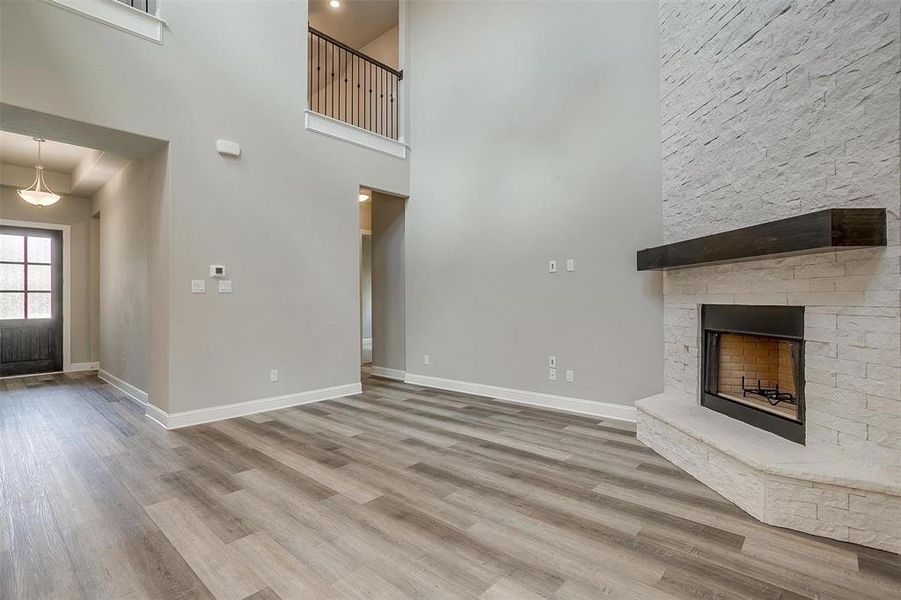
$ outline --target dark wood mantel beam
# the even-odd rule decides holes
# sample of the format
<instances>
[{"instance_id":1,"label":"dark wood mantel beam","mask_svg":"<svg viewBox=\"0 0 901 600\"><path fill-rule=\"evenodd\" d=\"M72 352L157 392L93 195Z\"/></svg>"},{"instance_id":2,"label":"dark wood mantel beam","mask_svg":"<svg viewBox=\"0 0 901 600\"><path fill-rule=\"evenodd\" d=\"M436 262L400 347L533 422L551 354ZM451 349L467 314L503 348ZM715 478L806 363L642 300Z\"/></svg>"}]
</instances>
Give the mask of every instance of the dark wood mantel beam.
<instances>
[{"instance_id":1,"label":"dark wood mantel beam","mask_svg":"<svg viewBox=\"0 0 901 600\"><path fill-rule=\"evenodd\" d=\"M735 262L800 254L882 246L886 246L886 210L882 208L836 208L816 212L637 251L637 267L639 271L676 269L709 264Z\"/></svg>"}]
</instances>

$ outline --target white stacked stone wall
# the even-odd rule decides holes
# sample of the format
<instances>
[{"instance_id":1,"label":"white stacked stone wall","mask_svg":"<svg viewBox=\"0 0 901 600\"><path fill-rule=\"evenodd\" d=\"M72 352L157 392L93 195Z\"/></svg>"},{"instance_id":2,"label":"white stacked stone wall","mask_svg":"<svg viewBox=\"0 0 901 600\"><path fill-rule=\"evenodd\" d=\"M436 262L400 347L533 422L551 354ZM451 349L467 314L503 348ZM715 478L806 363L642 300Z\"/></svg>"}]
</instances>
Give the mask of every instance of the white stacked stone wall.
<instances>
[{"instance_id":1,"label":"white stacked stone wall","mask_svg":"<svg viewBox=\"0 0 901 600\"><path fill-rule=\"evenodd\" d=\"M888 212L888 247L809 255L673 271L665 273L665 383L667 391L698 395L698 306L703 303L805 305L807 445L839 451L862 464L884 468L888 476L901 478L901 239L899 182L899 94L901 62L901 18L898 1L745 1L721 3L661 2L659 6L664 234L667 243L829 208L848 207L885 207Z\"/></svg>"}]
</instances>

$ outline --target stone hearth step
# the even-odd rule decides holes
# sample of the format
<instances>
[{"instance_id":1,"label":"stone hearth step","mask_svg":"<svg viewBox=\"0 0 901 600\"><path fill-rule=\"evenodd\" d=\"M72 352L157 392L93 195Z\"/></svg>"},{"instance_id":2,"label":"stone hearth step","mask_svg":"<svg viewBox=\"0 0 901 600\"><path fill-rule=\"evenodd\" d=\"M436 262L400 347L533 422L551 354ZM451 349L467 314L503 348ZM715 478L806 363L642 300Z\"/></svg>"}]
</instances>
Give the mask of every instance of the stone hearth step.
<instances>
[{"instance_id":1,"label":"stone hearth step","mask_svg":"<svg viewBox=\"0 0 901 600\"><path fill-rule=\"evenodd\" d=\"M770 524L901 553L901 482L888 473L857 464L840 455L800 445L703 407L692 397L666 393L638 400L638 439L761 521Z\"/></svg>"}]
</instances>

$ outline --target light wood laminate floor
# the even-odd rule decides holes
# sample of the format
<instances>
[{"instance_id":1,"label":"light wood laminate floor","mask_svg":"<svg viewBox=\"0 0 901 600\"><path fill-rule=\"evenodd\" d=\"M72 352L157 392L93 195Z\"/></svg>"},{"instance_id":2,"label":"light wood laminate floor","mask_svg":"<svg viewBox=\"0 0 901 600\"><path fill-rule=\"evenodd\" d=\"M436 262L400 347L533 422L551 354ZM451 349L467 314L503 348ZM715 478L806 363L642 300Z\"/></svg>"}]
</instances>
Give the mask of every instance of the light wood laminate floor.
<instances>
[{"instance_id":1,"label":"light wood laminate floor","mask_svg":"<svg viewBox=\"0 0 901 600\"><path fill-rule=\"evenodd\" d=\"M630 425L551 412L365 377L363 395L168 432L144 417L142 409L90 374L0 380L0 598L257 599L396 598L563 599L602 598L901 599L901 561L897 555L762 525L637 442Z\"/></svg>"}]
</instances>

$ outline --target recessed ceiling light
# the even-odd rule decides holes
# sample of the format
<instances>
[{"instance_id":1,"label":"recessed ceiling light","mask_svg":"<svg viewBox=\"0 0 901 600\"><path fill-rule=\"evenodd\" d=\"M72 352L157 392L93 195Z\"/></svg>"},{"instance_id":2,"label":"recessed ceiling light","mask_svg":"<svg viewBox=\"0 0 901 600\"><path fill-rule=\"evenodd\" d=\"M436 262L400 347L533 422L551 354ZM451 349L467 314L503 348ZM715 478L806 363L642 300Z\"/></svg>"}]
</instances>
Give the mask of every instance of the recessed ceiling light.
<instances>
[{"instance_id":1,"label":"recessed ceiling light","mask_svg":"<svg viewBox=\"0 0 901 600\"><path fill-rule=\"evenodd\" d=\"M359 201L360 202L364 202L370 199L370 195L365 193L360 193L358 197Z\"/></svg>"},{"instance_id":2,"label":"recessed ceiling light","mask_svg":"<svg viewBox=\"0 0 901 600\"><path fill-rule=\"evenodd\" d=\"M330 0L329 5L333 8L339 8L341 5L340 1L338 0Z\"/></svg>"}]
</instances>

